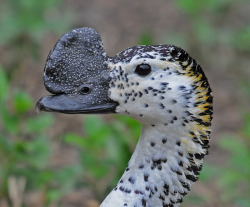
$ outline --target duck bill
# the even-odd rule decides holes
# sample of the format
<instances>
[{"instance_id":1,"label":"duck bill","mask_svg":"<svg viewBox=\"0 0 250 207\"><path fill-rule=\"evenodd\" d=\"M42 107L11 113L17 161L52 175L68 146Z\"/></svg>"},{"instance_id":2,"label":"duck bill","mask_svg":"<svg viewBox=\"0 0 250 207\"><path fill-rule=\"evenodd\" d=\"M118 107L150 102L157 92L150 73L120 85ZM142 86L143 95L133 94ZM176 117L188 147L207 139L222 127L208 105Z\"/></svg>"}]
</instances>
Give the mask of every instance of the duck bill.
<instances>
[{"instance_id":1,"label":"duck bill","mask_svg":"<svg viewBox=\"0 0 250 207\"><path fill-rule=\"evenodd\" d=\"M62 113L71 114L101 114L116 113L115 109L118 104L118 103L111 100L107 100L99 99L90 95L86 97L86 95L85 95L59 94L61 95L56 95L46 96L41 98L37 101L36 108L37 111L58 112Z\"/></svg>"},{"instance_id":2,"label":"duck bill","mask_svg":"<svg viewBox=\"0 0 250 207\"><path fill-rule=\"evenodd\" d=\"M115 113L115 110L118 103L112 100L109 96L110 80L111 82L110 73L107 64L108 56L104 50L102 41L100 36L93 28L78 28L70 31L61 37L50 52L48 56L44 70L44 82L45 88L53 95L44 97L38 100L35 108L39 111L58 112L72 114L90 114Z\"/></svg>"}]
</instances>

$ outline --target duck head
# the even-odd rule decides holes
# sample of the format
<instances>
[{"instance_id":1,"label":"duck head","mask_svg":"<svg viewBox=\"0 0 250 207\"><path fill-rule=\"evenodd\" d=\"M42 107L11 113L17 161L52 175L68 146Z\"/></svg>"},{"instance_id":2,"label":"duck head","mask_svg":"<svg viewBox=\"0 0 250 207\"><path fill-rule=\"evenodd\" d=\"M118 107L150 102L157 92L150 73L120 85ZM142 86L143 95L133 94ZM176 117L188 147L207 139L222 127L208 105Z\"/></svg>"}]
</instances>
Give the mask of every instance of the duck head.
<instances>
[{"instance_id":1,"label":"duck head","mask_svg":"<svg viewBox=\"0 0 250 207\"><path fill-rule=\"evenodd\" d=\"M79 28L72 30L61 37L49 54L47 60L44 71L44 84L46 88L52 95L41 98L37 103L37 109L45 111L51 111L74 114L79 113L116 113L128 115L145 124L149 124L154 125L158 124L167 125L175 123L184 125L190 121L195 121L201 124L210 126L210 122L212 118L212 101L211 90L204 74L199 64L180 48L172 45L140 46L129 48L121 52L114 57L108 57L103 48L103 44L100 36L93 28Z\"/></svg>"},{"instance_id":2,"label":"duck head","mask_svg":"<svg viewBox=\"0 0 250 207\"><path fill-rule=\"evenodd\" d=\"M212 101L211 90L206 77L199 64L184 51L180 48L172 45L157 45L155 46L136 46L123 51L113 58L110 58L109 65L111 69L110 95L111 99L119 103L116 108L116 112L122 114L130 116L142 123L145 124L166 126L173 123L184 126L187 122L192 121L201 123L210 127L210 123L212 116Z\"/></svg>"}]
</instances>

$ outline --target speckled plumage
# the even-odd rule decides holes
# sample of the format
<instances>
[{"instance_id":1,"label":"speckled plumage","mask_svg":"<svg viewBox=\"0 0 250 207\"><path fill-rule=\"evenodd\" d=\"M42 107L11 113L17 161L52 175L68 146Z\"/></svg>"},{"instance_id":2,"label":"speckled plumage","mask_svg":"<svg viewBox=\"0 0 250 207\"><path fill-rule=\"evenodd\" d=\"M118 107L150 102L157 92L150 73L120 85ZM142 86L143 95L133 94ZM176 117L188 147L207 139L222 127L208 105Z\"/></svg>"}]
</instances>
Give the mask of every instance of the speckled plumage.
<instances>
[{"instance_id":1,"label":"speckled plumage","mask_svg":"<svg viewBox=\"0 0 250 207\"><path fill-rule=\"evenodd\" d=\"M190 190L191 184L197 180L197 176L202 167L202 162L204 157L207 153L212 115L212 101L211 90L204 74L199 64L184 51L176 46L170 45L159 45L157 46L139 46L128 49L120 53L115 58L110 58L108 64L111 71L112 80L110 84L110 97L119 103L116 109L117 113L130 116L143 124L141 136L134 153L120 181L114 189L100 207L125 206L135 207L154 206L179 206L185 194ZM147 77L141 77L134 73L135 67L140 64L148 64L152 67L152 71Z\"/></svg>"},{"instance_id":2,"label":"speckled plumage","mask_svg":"<svg viewBox=\"0 0 250 207\"><path fill-rule=\"evenodd\" d=\"M101 38L97 32L90 28L81 28L73 30L62 36L49 55L45 69L44 76L45 88L55 95L41 98L36 105L40 110L67 113L116 113L129 116L142 123L142 131L139 141L126 169L119 182L103 202L100 207L178 207L194 182L196 181L202 166L204 156L208 154L210 129L213 111L211 90L205 75L200 65L181 48L171 45L139 46L129 48L121 52L114 57L108 57L103 48Z\"/></svg>"}]
</instances>

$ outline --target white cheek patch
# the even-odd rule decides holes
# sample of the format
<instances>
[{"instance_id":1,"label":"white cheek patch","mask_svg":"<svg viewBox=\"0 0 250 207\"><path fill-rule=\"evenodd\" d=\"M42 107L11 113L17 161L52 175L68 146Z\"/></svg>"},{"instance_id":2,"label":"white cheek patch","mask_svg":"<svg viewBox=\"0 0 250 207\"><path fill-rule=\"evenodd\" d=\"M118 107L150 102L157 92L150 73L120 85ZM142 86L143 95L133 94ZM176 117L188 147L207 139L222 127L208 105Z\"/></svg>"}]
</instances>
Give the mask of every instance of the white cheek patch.
<instances>
[{"instance_id":1,"label":"white cheek patch","mask_svg":"<svg viewBox=\"0 0 250 207\"><path fill-rule=\"evenodd\" d=\"M153 69L151 73L147 77L142 77L130 71L123 70L121 66L118 66L119 70L113 71L113 78L116 80L111 83L110 98L120 103L116 110L116 112L121 114L128 115L144 123L149 121L149 124L154 125L154 122L161 122L166 125L175 123L182 118L185 102L182 96L183 91L179 89L184 86L187 91L190 86L190 80L183 76L178 75L175 73L177 65L171 64L163 69Z\"/></svg>"}]
</instances>

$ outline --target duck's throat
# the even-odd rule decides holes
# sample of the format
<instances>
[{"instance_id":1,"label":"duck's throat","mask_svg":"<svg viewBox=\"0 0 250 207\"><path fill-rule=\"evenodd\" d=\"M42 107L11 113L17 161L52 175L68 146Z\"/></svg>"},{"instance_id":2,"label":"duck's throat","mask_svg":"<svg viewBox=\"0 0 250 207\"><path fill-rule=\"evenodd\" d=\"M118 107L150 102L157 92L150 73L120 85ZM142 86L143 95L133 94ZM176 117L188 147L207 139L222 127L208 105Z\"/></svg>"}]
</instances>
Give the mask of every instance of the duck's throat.
<instances>
[{"instance_id":1,"label":"duck's throat","mask_svg":"<svg viewBox=\"0 0 250 207\"><path fill-rule=\"evenodd\" d=\"M178 130L178 128L165 128L154 126L156 127L143 127L140 139L130 161L124 173L116 187L114 189L102 203L100 207L120 207L124 206L133 207L161 207L175 207L179 206L183 198L190 189L191 184L197 180L197 176L201 169L202 161L206 151L201 145L190 138L189 134L182 129Z\"/></svg>"}]
</instances>

